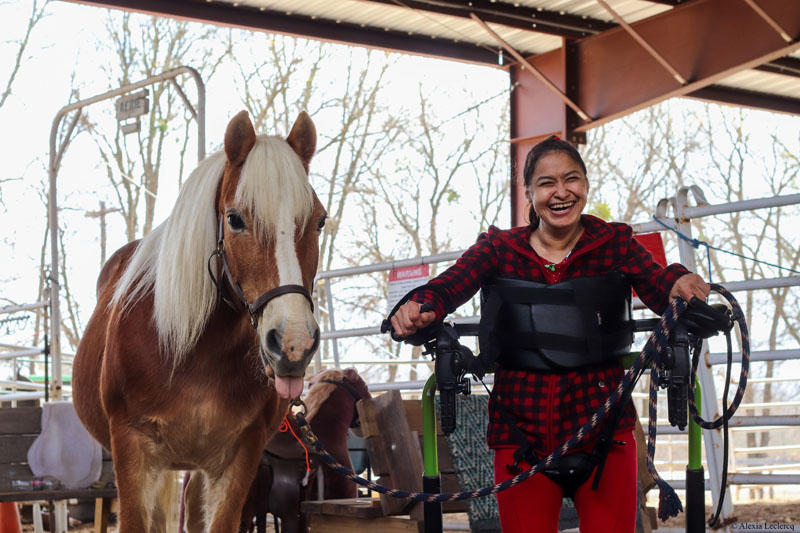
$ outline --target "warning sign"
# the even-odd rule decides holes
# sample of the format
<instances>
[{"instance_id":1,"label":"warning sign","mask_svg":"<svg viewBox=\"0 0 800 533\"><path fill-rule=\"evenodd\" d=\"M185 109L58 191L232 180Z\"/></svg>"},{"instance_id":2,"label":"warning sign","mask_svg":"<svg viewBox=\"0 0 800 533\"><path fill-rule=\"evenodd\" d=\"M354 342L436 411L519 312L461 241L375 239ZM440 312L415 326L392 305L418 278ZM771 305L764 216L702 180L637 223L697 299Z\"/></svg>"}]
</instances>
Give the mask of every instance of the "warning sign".
<instances>
[{"instance_id":1,"label":"warning sign","mask_svg":"<svg viewBox=\"0 0 800 533\"><path fill-rule=\"evenodd\" d=\"M390 312L397 302L407 293L413 289L428 282L429 278L429 265L425 264L407 267L403 267L390 270L388 288L388 306L387 313Z\"/></svg>"}]
</instances>

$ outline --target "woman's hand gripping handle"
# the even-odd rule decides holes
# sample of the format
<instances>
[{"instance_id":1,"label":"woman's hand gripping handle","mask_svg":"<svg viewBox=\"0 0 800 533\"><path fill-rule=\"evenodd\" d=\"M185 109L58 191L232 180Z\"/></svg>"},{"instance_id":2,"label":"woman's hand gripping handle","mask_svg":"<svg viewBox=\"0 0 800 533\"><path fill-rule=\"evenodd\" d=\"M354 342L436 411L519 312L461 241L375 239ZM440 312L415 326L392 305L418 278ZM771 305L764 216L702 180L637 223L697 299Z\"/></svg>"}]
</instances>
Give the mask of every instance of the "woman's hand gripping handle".
<instances>
[{"instance_id":1,"label":"woman's hand gripping handle","mask_svg":"<svg viewBox=\"0 0 800 533\"><path fill-rule=\"evenodd\" d=\"M413 301L409 301L402 305L391 318L392 337L396 340L401 340L417 332L418 330L429 326L435 322L436 316L432 309L432 305L428 303L421 304Z\"/></svg>"}]
</instances>

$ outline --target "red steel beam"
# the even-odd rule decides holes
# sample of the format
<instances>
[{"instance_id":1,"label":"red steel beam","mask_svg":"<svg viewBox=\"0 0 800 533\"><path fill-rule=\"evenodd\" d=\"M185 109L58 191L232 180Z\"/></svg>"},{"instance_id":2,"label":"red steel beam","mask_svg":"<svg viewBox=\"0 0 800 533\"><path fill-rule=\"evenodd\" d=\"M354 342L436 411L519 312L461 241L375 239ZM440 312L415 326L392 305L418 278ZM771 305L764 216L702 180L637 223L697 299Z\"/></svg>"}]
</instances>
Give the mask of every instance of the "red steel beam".
<instances>
[{"instance_id":1,"label":"red steel beam","mask_svg":"<svg viewBox=\"0 0 800 533\"><path fill-rule=\"evenodd\" d=\"M759 0L759 7L774 20L778 20L793 40L788 45L769 23L742 0L694 0L672 10L630 25L689 81L682 86L622 28L616 28L570 44L551 52L530 58L530 62L542 72L545 64L549 70L548 77L594 120L587 124L576 123L572 130L567 127L572 112L560 101L542 93L543 86L523 71L512 69L512 82L519 81L512 123L512 141L521 142L553 133L569 136L571 132L581 132L673 97L687 96L739 71L755 67L787 55L800 47L800 1Z\"/></svg>"},{"instance_id":2,"label":"red steel beam","mask_svg":"<svg viewBox=\"0 0 800 533\"><path fill-rule=\"evenodd\" d=\"M682 86L621 29L611 30L575 43L580 80L577 104L595 119L589 126L593 127L672 97L683 96L713 84L727 76L789 54L800 47L800 1L760 0L759 6L773 19L781 21L785 30L794 40L788 45L768 23L744 2L739 0L697 0L633 25L639 34L656 48L690 82ZM589 128L580 125L577 130Z\"/></svg>"}]
</instances>

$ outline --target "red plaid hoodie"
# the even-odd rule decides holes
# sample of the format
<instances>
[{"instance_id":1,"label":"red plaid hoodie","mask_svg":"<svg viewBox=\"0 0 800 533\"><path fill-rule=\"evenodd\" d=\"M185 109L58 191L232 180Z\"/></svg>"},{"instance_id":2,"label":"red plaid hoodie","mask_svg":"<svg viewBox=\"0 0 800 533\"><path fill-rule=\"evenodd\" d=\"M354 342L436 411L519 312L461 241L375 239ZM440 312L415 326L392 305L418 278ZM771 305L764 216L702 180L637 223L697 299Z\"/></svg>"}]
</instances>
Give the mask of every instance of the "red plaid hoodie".
<instances>
[{"instance_id":1,"label":"red plaid hoodie","mask_svg":"<svg viewBox=\"0 0 800 533\"><path fill-rule=\"evenodd\" d=\"M585 231L567 258L555 266L538 256L529 243L531 228L526 225L503 231L493 226L449 268L430 282L442 291L423 289L414 294L413 301L432 303L438 321L470 299L485 282L495 277L510 278L550 284L569 279L603 274L615 271L622 272L632 284L641 300L658 315L666 309L670 290L677 279L689 271L677 263L664 268L654 261L651 254L634 238L631 226L620 223L608 223L590 215L581 215ZM615 363L560 373L518 371L500 368L495 372L494 393L538 452L546 455L568 440L600 407L622 379L625 370ZM490 447L517 446L495 403L490 400L487 439ZM629 401L619 421L618 430L633 428L636 415Z\"/></svg>"}]
</instances>

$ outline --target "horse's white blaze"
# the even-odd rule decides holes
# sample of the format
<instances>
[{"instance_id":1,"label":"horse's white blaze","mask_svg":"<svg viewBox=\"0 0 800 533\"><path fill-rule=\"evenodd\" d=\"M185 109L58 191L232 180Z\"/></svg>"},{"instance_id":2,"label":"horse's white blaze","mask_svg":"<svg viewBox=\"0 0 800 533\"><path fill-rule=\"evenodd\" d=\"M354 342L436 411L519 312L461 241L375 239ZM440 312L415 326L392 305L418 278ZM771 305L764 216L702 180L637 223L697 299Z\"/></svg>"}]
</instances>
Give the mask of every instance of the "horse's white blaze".
<instances>
[{"instance_id":1,"label":"horse's white blaze","mask_svg":"<svg viewBox=\"0 0 800 533\"><path fill-rule=\"evenodd\" d=\"M290 214L284 211L281 215L279 225L277 229L275 252L280 285L293 284L302 285L302 275L294 241L295 232L294 221L294 217Z\"/></svg>"},{"instance_id":2,"label":"horse's white blaze","mask_svg":"<svg viewBox=\"0 0 800 533\"><path fill-rule=\"evenodd\" d=\"M304 353L313 346L317 324L305 297L296 293L289 293L271 300L264 310L258 329L263 349L274 358L286 356L293 360L301 359ZM279 280L279 285L303 285L302 274L295 245L295 223L293 215L283 210L276 228L275 245L275 257ZM274 353L267 341L267 336L273 328L281 333L281 353Z\"/></svg>"}]
</instances>

